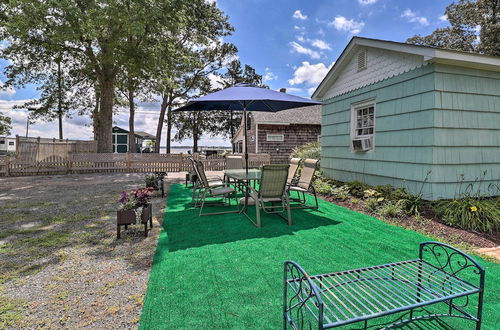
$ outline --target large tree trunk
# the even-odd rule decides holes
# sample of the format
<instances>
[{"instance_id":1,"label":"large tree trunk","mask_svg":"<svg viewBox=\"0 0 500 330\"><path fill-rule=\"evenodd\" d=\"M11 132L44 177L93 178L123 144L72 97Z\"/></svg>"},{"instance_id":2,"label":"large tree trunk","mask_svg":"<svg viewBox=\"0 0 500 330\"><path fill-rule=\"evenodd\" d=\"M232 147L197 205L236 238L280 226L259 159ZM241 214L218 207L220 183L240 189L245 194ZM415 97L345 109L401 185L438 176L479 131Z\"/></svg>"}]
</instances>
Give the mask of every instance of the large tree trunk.
<instances>
[{"instance_id":1,"label":"large tree trunk","mask_svg":"<svg viewBox=\"0 0 500 330\"><path fill-rule=\"evenodd\" d=\"M173 101L172 96L171 94L169 98L170 99L167 108L167 124L166 143L166 151L167 153L171 153L171 143L172 123L172 105Z\"/></svg>"},{"instance_id":2,"label":"large tree trunk","mask_svg":"<svg viewBox=\"0 0 500 330\"><path fill-rule=\"evenodd\" d=\"M95 105L92 114L93 126L94 140L98 140L98 118L100 102L100 93L97 82L94 87L95 95Z\"/></svg>"},{"instance_id":3,"label":"large tree trunk","mask_svg":"<svg viewBox=\"0 0 500 330\"><path fill-rule=\"evenodd\" d=\"M129 88L128 94L129 110L130 113L129 118L129 148L128 152L131 153L135 153L136 151L136 143L134 126L135 116L135 112L134 93L133 88Z\"/></svg>"},{"instance_id":4,"label":"large tree trunk","mask_svg":"<svg viewBox=\"0 0 500 330\"><path fill-rule=\"evenodd\" d=\"M168 103L168 92L165 92L162 96L162 100L158 122L156 133L155 153L159 153L160 151L160 145L163 126L166 111ZM169 149L165 152L169 153Z\"/></svg>"},{"instance_id":5,"label":"large tree trunk","mask_svg":"<svg viewBox=\"0 0 500 330\"><path fill-rule=\"evenodd\" d=\"M100 79L100 91L101 95L100 100L100 106L98 116L97 139L97 148L99 153L112 153L112 123L114 91L114 77L107 76Z\"/></svg>"},{"instance_id":6,"label":"large tree trunk","mask_svg":"<svg viewBox=\"0 0 500 330\"><path fill-rule=\"evenodd\" d=\"M62 128L63 123L62 98L62 83L61 70L60 59L57 64L58 68L57 76L58 82L58 111L57 116L58 114L59 134L59 139L62 140L63 138L63 126Z\"/></svg>"}]
</instances>

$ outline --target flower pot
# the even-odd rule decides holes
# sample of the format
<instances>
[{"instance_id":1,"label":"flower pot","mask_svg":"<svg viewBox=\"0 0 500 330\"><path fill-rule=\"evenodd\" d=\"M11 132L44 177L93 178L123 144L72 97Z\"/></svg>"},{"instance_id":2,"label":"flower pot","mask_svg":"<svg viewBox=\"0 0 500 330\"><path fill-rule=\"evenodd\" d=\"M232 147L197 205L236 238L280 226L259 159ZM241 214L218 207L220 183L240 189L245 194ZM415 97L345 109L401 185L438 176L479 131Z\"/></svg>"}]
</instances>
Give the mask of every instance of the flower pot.
<instances>
[{"instance_id":1,"label":"flower pot","mask_svg":"<svg viewBox=\"0 0 500 330\"><path fill-rule=\"evenodd\" d=\"M117 210L117 239L121 238L121 226L125 226L125 229L127 229L128 225L135 224L137 223L136 218L136 210ZM149 203L145 206L143 206L141 217L141 222L144 226L145 233L145 237L147 237L148 229L148 220L150 224L150 228L152 228L152 205L153 204Z\"/></svg>"},{"instance_id":2,"label":"flower pot","mask_svg":"<svg viewBox=\"0 0 500 330\"><path fill-rule=\"evenodd\" d=\"M118 210L117 213L117 225L127 225L136 223L136 214L135 210Z\"/></svg>"}]
</instances>

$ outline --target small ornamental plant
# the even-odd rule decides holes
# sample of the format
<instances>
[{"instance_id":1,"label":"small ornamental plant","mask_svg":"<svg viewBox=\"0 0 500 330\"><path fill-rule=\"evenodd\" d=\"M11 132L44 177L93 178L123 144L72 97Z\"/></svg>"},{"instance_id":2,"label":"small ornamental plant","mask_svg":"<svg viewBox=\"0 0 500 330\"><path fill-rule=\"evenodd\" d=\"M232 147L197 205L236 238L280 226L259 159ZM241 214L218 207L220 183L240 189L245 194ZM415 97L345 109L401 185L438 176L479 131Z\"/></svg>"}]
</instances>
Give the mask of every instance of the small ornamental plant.
<instances>
[{"instance_id":1,"label":"small ornamental plant","mask_svg":"<svg viewBox=\"0 0 500 330\"><path fill-rule=\"evenodd\" d=\"M121 210L134 210L136 215L136 222L140 222L142 214L143 207L147 205L152 194L155 189L152 187L146 187L148 188L133 189L129 192L123 191L120 196L120 200L119 201L121 206Z\"/></svg>"},{"instance_id":2,"label":"small ornamental plant","mask_svg":"<svg viewBox=\"0 0 500 330\"><path fill-rule=\"evenodd\" d=\"M146 174L145 181L146 187L151 187L155 190L158 190L157 176L154 174L148 174L147 176Z\"/></svg>"}]
</instances>

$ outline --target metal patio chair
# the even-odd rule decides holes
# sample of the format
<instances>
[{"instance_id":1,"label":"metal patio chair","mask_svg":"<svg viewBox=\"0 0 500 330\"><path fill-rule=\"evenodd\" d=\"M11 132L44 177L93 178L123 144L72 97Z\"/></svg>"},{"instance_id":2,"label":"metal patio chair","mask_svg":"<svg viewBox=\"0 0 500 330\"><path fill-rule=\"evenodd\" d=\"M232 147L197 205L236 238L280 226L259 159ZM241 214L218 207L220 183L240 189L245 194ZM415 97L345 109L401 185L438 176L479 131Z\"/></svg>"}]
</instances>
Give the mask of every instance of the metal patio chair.
<instances>
[{"instance_id":1,"label":"metal patio chair","mask_svg":"<svg viewBox=\"0 0 500 330\"><path fill-rule=\"evenodd\" d=\"M243 163L243 157L238 155L227 155L226 158L226 163L225 170L242 169L244 168ZM234 185L237 190L241 190L241 188L236 180L232 180L224 175L224 181Z\"/></svg>"},{"instance_id":2,"label":"metal patio chair","mask_svg":"<svg viewBox=\"0 0 500 330\"><path fill-rule=\"evenodd\" d=\"M234 155L230 155L226 156L226 164L225 169L242 169L244 168L243 163L243 158L242 156Z\"/></svg>"},{"instance_id":3,"label":"metal patio chair","mask_svg":"<svg viewBox=\"0 0 500 330\"><path fill-rule=\"evenodd\" d=\"M290 161L290 165L288 173L287 184L290 185L294 184L296 181L297 172L299 167L302 160L303 159L297 158L292 158Z\"/></svg>"},{"instance_id":4,"label":"metal patio chair","mask_svg":"<svg viewBox=\"0 0 500 330\"><path fill-rule=\"evenodd\" d=\"M197 164L201 164L202 166L202 162L193 158L194 157L190 157L189 159L192 163L193 171L195 175L195 179L192 186L192 202L196 207L199 195L200 189L202 185L197 172ZM219 177L221 176L213 175L211 176L205 176L208 182L209 186L213 188L223 186L224 184L224 180Z\"/></svg>"},{"instance_id":5,"label":"metal patio chair","mask_svg":"<svg viewBox=\"0 0 500 330\"><path fill-rule=\"evenodd\" d=\"M205 173L203 163L197 160L194 167L200 183L200 187L199 187L195 202L195 206L199 206L200 208L199 216L213 215L233 213L239 213L239 205L237 198L236 190L230 187L228 183L224 183L217 185L213 182L209 182ZM237 208L236 210L219 212L203 213L204 206L212 205L210 206L218 205L231 206L231 197L235 200ZM206 202L206 198L222 198L222 202ZM225 203L226 198L229 203Z\"/></svg>"},{"instance_id":6,"label":"metal patio chair","mask_svg":"<svg viewBox=\"0 0 500 330\"><path fill-rule=\"evenodd\" d=\"M315 189L313 183L314 176L318 166L320 160L312 159L306 159L303 163L303 167L299 178L297 182L292 184L288 186L288 190L290 194L290 199L293 201L298 202L300 206L291 206L292 209L318 209L318 201ZM311 192L315 199L315 205L308 205L306 201L305 193ZM292 198L291 193L296 191L297 195L297 198Z\"/></svg>"},{"instance_id":7,"label":"metal patio chair","mask_svg":"<svg viewBox=\"0 0 500 330\"><path fill-rule=\"evenodd\" d=\"M257 223L253 223L259 228L261 225L260 209L269 214L276 214L285 220L286 220L289 225L292 225L292 221L290 207L289 198L286 187L289 167L291 165L275 164L272 165L263 165L261 169L261 177L259 182L258 189L250 187L250 196L254 203L255 201ZM287 211L287 217L284 217L281 213ZM275 204L279 202L279 206Z\"/></svg>"}]
</instances>

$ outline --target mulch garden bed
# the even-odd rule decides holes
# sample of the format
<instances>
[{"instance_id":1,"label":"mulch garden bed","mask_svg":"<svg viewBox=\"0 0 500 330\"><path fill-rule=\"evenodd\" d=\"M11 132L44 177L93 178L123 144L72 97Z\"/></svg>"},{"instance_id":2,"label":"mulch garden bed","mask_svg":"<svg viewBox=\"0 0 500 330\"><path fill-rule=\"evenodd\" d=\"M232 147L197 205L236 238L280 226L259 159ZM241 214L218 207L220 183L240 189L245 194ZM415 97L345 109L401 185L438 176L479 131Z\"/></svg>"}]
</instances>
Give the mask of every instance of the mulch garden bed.
<instances>
[{"instance_id":1,"label":"mulch garden bed","mask_svg":"<svg viewBox=\"0 0 500 330\"><path fill-rule=\"evenodd\" d=\"M376 215L368 211L362 199L354 199L358 202L353 203L351 199L341 201L331 197L322 195L321 198L330 202L350 209L362 213L374 216L386 222L423 233L423 234L439 238L452 244L468 245L472 248L490 248L500 245L500 232L496 232L491 234L469 231L457 228L451 227L443 223L437 215L428 210L422 213L420 218L413 216L386 219Z\"/></svg>"}]
</instances>

